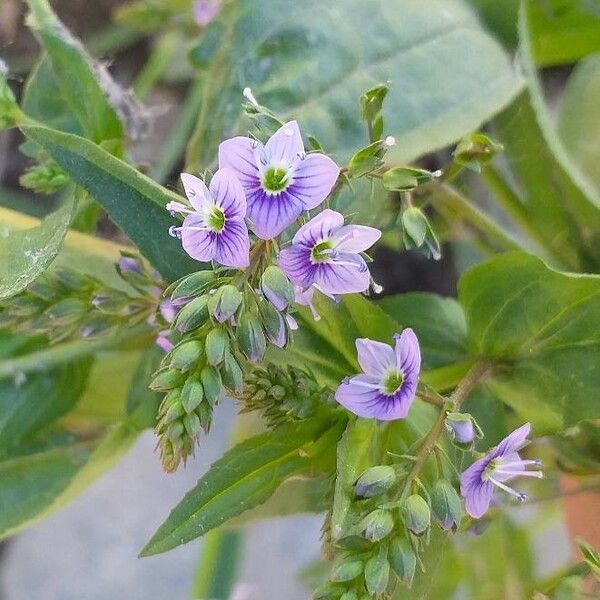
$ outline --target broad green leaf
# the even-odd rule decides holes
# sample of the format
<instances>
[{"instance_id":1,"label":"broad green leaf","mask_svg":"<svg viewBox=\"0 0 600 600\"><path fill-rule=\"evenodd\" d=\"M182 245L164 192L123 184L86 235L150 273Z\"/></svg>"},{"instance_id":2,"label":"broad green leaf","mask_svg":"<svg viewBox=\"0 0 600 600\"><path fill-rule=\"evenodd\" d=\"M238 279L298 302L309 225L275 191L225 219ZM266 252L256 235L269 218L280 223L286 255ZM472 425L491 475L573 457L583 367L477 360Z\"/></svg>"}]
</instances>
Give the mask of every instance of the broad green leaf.
<instances>
[{"instance_id":1,"label":"broad green leaf","mask_svg":"<svg viewBox=\"0 0 600 600\"><path fill-rule=\"evenodd\" d=\"M311 0L291 4L285 0L243 0L227 10L231 32L227 27L219 36L220 43L206 75L207 82L225 81L228 103L208 85L203 121L199 124L207 134L197 136L198 142L214 138L213 128L223 122L231 122L235 112L223 113L223 106L236 105L236 98L230 101L232 88L239 94L243 85L251 86L259 101L285 118L299 118L307 134L314 134L328 151L334 151L344 160L366 141L366 134L359 120L358 99L365 90L377 84L391 80L390 91L384 105L385 133L396 136L397 144L389 156L402 164L450 143L476 129L512 99L522 85L508 57L494 39L488 35L469 6L460 0L430 0L426 8L412 1L349 0L333 3ZM191 55L200 65L206 52L202 44ZM213 38L209 29L205 38L208 45ZM212 28L222 30L223 24L218 22Z\"/></svg>"},{"instance_id":2,"label":"broad green leaf","mask_svg":"<svg viewBox=\"0 0 600 600\"><path fill-rule=\"evenodd\" d=\"M219 526L229 519L266 501L285 480L294 475L306 472L311 469L313 460L334 447L340 437L343 420L336 424L318 419L303 422L286 424L276 429L244 441L230 450L210 468L208 472L174 509L142 551L141 556L147 556L167 551L198 537Z\"/></svg>"},{"instance_id":3,"label":"broad green leaf","mask_svg":"<svg viewBox=\"0 0 600 600\"><path fill-rule=\"evenodd\" d=\"M28 0L30 10L29 24L38 36L47 53L58 85L66 102L82 127L87 137L98 143L105 140L121 139L123 135L123 128L117 115L108 98L110 93L114 94L118 89L108 74L100 66L95 64L78 40L75 39L53 12L47 0ZM104 85L114 86L115 89L103 89L98 81L101 76L104 80Z\"/></svg>"},{"instance_id":4,"label":"broad green leaf","mask_svg":"<svg viewBox=\"0 0 600 600\"><path fill-rule=\"evenodd\" d=\"M18 231L5 230L0 237L0 298L6 298L15 295L26 287L50 265L58 253L70 224L76 207L76 197L72 195L64 198L60 206L52 213L39 222L36 226Z\"/></svg>"},{"instance_id":5,"label":"broad green leaf","mask_svg":"<svg viewBox=\"0 0 600 600\"><path fill-rule=\"evenodd\" d=\"M5 456L26 437L48 426L70 410L78 400L85 387L90 368L90 360L77 361L73 360L57 368L26 375L17 373L13 378L0 380L0 456ZM16 337L3 334L0 338L0 364L13 357L24 355L39 349L42 342L33 338Z\"/></svg>"},{"instance_id":6,"label":"broad green leaf","mask_svg":"<svg viewBox=\"0 0 600 600\"><path fill-rule=\"evenodd\" d=\"M115 222L137 246L142 254L152 263L167 281L172 281L188 273L201 268L201 264L193 260L182 250L180 242L169 235L169 227L175 223L164 207L170 200L180 200L179 196L163 188L124 162L114 157L90 141L76 135L64 133L42 126L27 124L22 129L26 136L43 147L58 164L69 173L73 181L85 189L100 203Z\"/></svg>"},{"instance_id":7,"label":"broad green leaf","mask_svg":"<svg viewBox=\"0 0 600 600\"><path fill-rule=\"evenodd\" d=\"M403 327L409 327L413 328L419 340L424 368L439 367L463 360L467 356L466 341L466 326L465 319L462 309L456 300L433 294L415 292L384 297L377 305Z\"/></svg>"},{"instance_id":8,"label":"broad green leaf","mask_svg":"<svg viewBox=\"0 0 600 600\"><path fill-rule=\"evenodd\" d=\"M516 409L520 416L533 422L538 431L556 432L581 420L600 418L600 401L596 391L600 383L600 340L598 324L600 320L600 276L567 274L551 270L538 259L526 254L514 253L496 257L468 271L459 282L459 298L466 315L471 349L473 353L494 361L497 365L494 377L488 384L494 395Z\"/></svg>"},{"instance_id":9,"label":"broad green leaf","mask_svg":"<svg viewBox=\"0 0 600 600\"><path fill-rule=\"evenodd\" d=\"M600 53L589 57L580 63L569 78L562 99L562 104L559 119L559 134L567 150L596 188L600 191L600 173L598 166L600 159Z\"/></svg>"}]
</instances>

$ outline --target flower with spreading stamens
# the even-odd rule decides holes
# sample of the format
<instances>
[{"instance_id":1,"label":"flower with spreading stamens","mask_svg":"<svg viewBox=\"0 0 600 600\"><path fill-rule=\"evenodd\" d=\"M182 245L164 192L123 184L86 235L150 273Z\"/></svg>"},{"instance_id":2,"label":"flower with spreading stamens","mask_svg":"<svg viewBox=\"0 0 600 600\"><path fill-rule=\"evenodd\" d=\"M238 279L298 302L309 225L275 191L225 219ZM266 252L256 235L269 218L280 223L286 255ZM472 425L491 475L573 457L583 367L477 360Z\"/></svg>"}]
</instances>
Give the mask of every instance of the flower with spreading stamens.
<instances>
[{"instance_id":1,"label":"flower with spreading stamens","mask_svg":"<svg viewBox=\"0 0 600 600\"><path fill-rule=\"evenodd\" d=\"M302 212L316 207L328 196L337 180L340 169L329 157L319 153L306 154L297 121L290 121L282 126L264 145L251 138L240 136L223 141L219 147L219 166L231 169L235 172L246 193L248 213L252 229L260 239L272 239L298 218Z\"/></svg>"},{"instance_id":2,"label":"flower with spreading stamens","mask_svg":"<svg viewBox=\"0 0 600 600\"><path fill-rule=\"evenodd\" d=\"M419 377L421 362L419 343L412 329L407 328L400 334L395 335L395 348L380 342L362 338L356 340L358 359L363 373L344 380L337 389L335 396L336 401L355 414L361 417L387 421L406 417L414 399Z\"/></svg>"},{"instance_id":3,"label":"flower with spreading stamens","mask_svg":"<svg viewBox=\"0 0 600 600\"><path fill-rule=\"evenodd\" d=\"M372 246L381 236L381 232L375 228L357 225L344 225L344 218L340 213L326 209L300 228L294 237L291 246L281 251L279 258L279 265L293 283L304 289L314 286L325 294L338 294L364 292L369 288L371 277L366 263L360 253Z\"/></svg>"},{"instance_id":4,"label":"flower with spreading stamens","mask_svg":"<svg viewBox=\"0 0 600 600\"><path fill-rule=\"evenodd\" d=\"M526 423L514 431L493 448L482 458L476 461L461 474L461 493L465 499L465 507L468 514L475 518L479 518L487 512L496 488L502 489L520 501L526 500L526 495L508 486L506 482L520 476L540 478L544 476L541 470L527 470L531 467L541 467L541 460L523 460L518 453L528 442L527 438L531 429L530 423Z\"/></svg>"},{"instance_id":5,"label":"flower with spreading stamens","mask_svg":"<svg viewBox=\"0 0 600 600\"><path fill-rule=\"evenodd\" d=\"M246 212L246 200L243 189L233 172L228 169L219 169L212 178L209 188L198 178L192 175L183 173L181 179L192 209L179 202L170 202L166 208L173 214L179 213L186 215L182 227L171 227L170 233L182 239L183 248L192 258L204 262L213 260L222 265L235 268L246 268L249 264L249 239L247 227L244 220Z\"/></svg>"}]
</instances>

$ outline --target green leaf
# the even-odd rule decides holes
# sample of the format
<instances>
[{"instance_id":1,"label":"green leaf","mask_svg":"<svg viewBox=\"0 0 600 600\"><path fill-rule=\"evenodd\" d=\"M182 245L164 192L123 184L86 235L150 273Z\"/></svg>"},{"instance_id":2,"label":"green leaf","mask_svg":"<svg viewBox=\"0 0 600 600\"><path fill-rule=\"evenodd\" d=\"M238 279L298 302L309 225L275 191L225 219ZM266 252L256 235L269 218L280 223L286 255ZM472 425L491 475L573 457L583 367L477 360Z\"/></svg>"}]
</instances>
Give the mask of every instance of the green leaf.
<instances>
[{"instance_id":1,"label":"green leaf","mask_svg":"<svg viewBox=\"0 0 600 600\"><path fill-rule=\"evenodd\" d=\"M372 0L348 0L342 5L311 0L291 5L285 0L245 0L232 7L228 14L233 30L222 34L220 51L212 61L207 80L223 79L228 65L231 71L228 80L235 83L237 94L240 80L250 87L260 102L285 118L295 117L300 120L306 133L314 134L328 151L336 151L344 160L365 142L364 124L359 122L359 98L367 89L391 79L390 90L383 109L386 134L395 135L397 144L388 155L398 163L407 163L421 155L449 144L477 128L510 101L522 85L509 58L491 36L487 34L468 5L460 0L432 0L424 7L408 0L391 3ZM197 135L197 140L216 137L211 133L215 123L231 121L231 114L221 116L215 98L222 104L221 97L210 85L206 93L206 113L212 116L199 124L208 135ZM191 56L203 54L202 42Z\"/></svg>"},{"instance_id":2,"label":"green leaf","mask_svg":"<svg viewBox=\"0 0 600 600\"><path fill-rule=\"evenodd\" d=\"M70 224L76 207L76 198L73 194L64 198L58 209L46 217L35 226L30 228L18 231L11 231L0 237L0 298L6 298L15 295L24 289L52 263L61 247Z\"/></svg>"},{"instance_id":3,"label":"green leaf","mask_svg":"<svg viewBox=\"0 0 600 600\"><path fill-rule=\"evenodd\" d=\"M163 188L124 162L114 157L95 144L81 137L37 125L27 124L21 128L27 137L42 146L76 183L88 191L105 209L114 221L130 238L167 281L172 281L200 268L200 264L189 257L183 250L180 242L169 235L169 227L175 223L164 207L170 200L182 200L179 196Z\"/></svg>"},{"instance_id":4,"label":"green leaf","mask_svg":"<svg viewBox=\"0 0 600 600\"><path fill-rule=\"evenodd\" d=\"M600 53L586 59L579 64L569 78L563 95L558 127L560 136L567 150L599 192L600 190L600 173L597 167L600 161L600 103Z\"/></svg>"},{"instance_id":5,"label":"green leaf","mask_svg":"<svg viewBox=\"0 0 600 600\"><path fill-rule=\"evenodd\" d=\"M276 429L249 439L235 446L213 465L208 472L174 509L142 551L141 556L147 556L167 551L202 535L245 511L265 502L283 482L291 476L310 470L313 458L332 448L339 438L342 421L334 425L322 420L313 420L300 423L286 424Z\"/></svg>"},{"instance_id":6,"label":"green leaf","mask_svg":"<svg viewBox=\"0 0 600 600\"><path fill-rule=\"evenodd\" d=\"M114 94L118 89L106 71L94 63L81 44L72 35L55 15L46 0L28 0L30 10L29 23L39 38L46 51L58 84L66 101L83 129L87 137L98 143L105 140L121 139L123 135L123 128L118 116L108 100L109 90ZM98 81L99 77L103 77L105 86L115 86L113 90L103 89Z\"/></svg>"},{"instance_id":7,"label":"green leaf","mask_svg":"<svg viewBox=\"0 0 600 600\"><path fill-rule=\"evenodd\" d=\"M516 409L522 417L532 421L537 431L555 432L581 420L600 418L600 402L596 391L600 383L600 337L597 332L600 321L600 276L559 273L548 268L537 258L522 253L511 253L494 258L468 271L459 282L459 298L466 315L471 349L474 353L498 363L493 379L487 383L494 395Z\"/></svg>"}]
</instances>

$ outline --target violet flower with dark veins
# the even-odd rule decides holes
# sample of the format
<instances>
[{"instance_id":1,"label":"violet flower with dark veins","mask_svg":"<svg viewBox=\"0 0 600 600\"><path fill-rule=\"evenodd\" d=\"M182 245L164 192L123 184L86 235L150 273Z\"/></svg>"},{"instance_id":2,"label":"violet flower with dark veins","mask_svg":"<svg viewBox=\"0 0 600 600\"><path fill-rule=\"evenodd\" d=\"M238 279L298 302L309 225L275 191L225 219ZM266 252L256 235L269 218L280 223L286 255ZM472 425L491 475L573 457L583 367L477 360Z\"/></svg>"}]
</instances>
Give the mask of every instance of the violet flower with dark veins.
<instances>
[{"instance_id":1,"label":"violet flower with dark veins","mask_svg":"<svg viewBox=\"0 0 600 600\"><path fill-rule=\"evenodd\" d=\"M319 153L306 154L297 121L290 121L282 126L264 145L251 138L239 136L223 141L219 147L219 167L233 169L246 193L251 228L259 238L267 240L275 237L296 220L302 212L315 208L328 196L337 180L341 169L328 157Z\"/></svg>"}]
</instances>

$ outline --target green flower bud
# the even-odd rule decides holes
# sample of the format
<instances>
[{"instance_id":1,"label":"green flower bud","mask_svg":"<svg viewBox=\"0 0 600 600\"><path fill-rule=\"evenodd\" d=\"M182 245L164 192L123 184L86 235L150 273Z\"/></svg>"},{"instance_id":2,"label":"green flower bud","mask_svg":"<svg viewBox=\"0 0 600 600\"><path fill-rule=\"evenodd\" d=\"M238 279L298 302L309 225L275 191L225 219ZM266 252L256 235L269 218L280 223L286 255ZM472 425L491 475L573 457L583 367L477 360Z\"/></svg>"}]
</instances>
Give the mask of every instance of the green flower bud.
<instances>
[{"instance_id":1,"label":"green flower bud","mask_svg":"<svg viewBox=\"0 0 600 600\"><path fill-rule=\"evenodd\" d=\"M235 393L240 393L243 389L243 372L236 359L228 352L221 370L223 383L228 389Z\"/></svg>"},{"instance_id":2,"label":"green flower bud","mask_svg":"<svg viewBox=\"0 0 600 600\"><path fill-rule=\"evenodd\" d=\"M411 205L402 213L403 237L404 244L407 249L418 248L425 252L426 255L438 261L441 255L439 242L426 216L421 210Z\"/></svg>"},{"instance_id":3,"label":"green flower bud","mask_svg":"<svg viewBox=\"0 0 600 600\"><path fill-rule=\"evenodd\" d=\"M221 399L222 393L222 380L219 371L213 367L207 365L202 369L201 378L205 396L211 406L213 406Z\"/></svg>"},{"instance_id":4,"label":"green flower bud","mask_svg":"<svg viewBox=\"0 0 600 600\"><path fill-rule=\"evenodd\" d=\"M98 285L97 281L85 274L70 269L58 268L53 273L54 278L64 286L71 290L80 292L85 291L91 291Z\"/></svg>"},{"instance_id":5,"label":"green flower bud","mask_svg":"<svg viewBox=\"0 0 600 600\"><path fill-rule=\"evenodd\" d=\"M382 182L385 188L392 191L410 191L421 185L430 182L436 177L435 173L422 169L407 167L395 167L385 172L382 179Z\"/></svg>"},{"instance_id":6,"label":"green flower bud","mask_svg":"<svg viewBox=\"0 0 600 600\"><path fill-rule=\"evenodd\" d=\"M184 375L176 369L167 368L159 371L154 375L149 385L151 390L159 392L165 392L178 387L184 382Z\"/></svg>"},{"instance_id":7,"label":"green flower bud","mask_svg":"<svg viewBox=\"0 0 600 600\"><path fill-rule=\"evenodd\" d=\"M178 419L185 414L184 408L181 402L176 402L171 404L166 412L164 417L166 422L170 423Z\"/></svg>"},{"instance_id":8,"label":"green flower bud","mask_svg":"<svg viewBox=\"0 0 600 600\"><path fill-rule=\"evenodd\" d=\"M33 316L43 311L46 305L42 300L30 295L20 295L11 298L10 302L6 307L8 314L15 317L24 318Z\"/></svg>"},{"instance_id":9,"label":"green flower bud","mask_svg":"<svg viewBox=\"0 0 600 600\"><path fill-rule=\"evenodd\" d=\"M249 313L244 313L241 317L237 329L237 339L241 349L249 360L255 363L261 361L266 350L266 339L260 322L256 315Z\"/></svg>"},{"instance_id":10,"label":"green flower bud","mask_svg":"<svg viewBox=\"0 0 600 600\"><path fill-rule=\"evenodd\" d=\"M341 595L343 596L340 596L340 600L358 600L358 596L356 591L352 590L348 590Z\"/></svg>"},{"instance_id":11,"label":"green flower bud","mask_svg":"<svg viewBox=\"0 0 600 600\"><path fill-rule=\"evenodd\" d=\"M368 90L362 94L360 98L361 116L364 121L373 121L382 110L383 102L389 91L389 87L385 84L380 84Z\"/></svg>"},{"instance_id":12,"label":"green flower bud","mask_svg":"<svg viewBox=\"0 0 600 600\"><path fill-rule=\"evenodd\" d=\"M33 190L39 193L49 194L53 194L57 192L69 182L69 176L57 164L52 161L30 167L27 171L20 176L19 183L25 188Z\"/></svg>"},{"instance_id":13,"label":"green flower bud","mask_svg":"<svg viewBox=\"0 0 600 600\"><path fill-rule=\"evenodd\" d=\"M87 313L89 308L82 300L75 298L66 298L53 305L45 311L45 314L52 320L55 325L65 325L77 322Z\"/></svg>"},{"instance_id":14,"label":"green flower bud","mask_svg":"<svg viewBox=\"0 0 600 600\"><path fill-rule=\"evenodd\" d=\"M359 529L363 537L372 542L377 542L385 538L392 530L394 526L394 522L391 514L389 511L382 509L376 509L363 518L359 525Z\"/></svg>"},{"instance_id":15,"label":"green flower bud","mask_svg":"<svg viewBox=\"0 0 600 600\"><path fill-rule=\"evenodd\" d=\"M460 497L454 487L448 481L442 480L438 480L434 486L431 495L431 509L436 520L442 529L456 531L460 523L462 512Z\"/></svg>"},{"instance_id":16,"label":"green flower bud","mask_svg":"<svg viewBox=\"0 0 600 600\"><path fill-rule=\"evenodd\" d=\"M377 596L382 594L386 591L389 579L390 566L386 554L385 549L381 548L377 555L371 557L367 562L365 566L365 582L367 590L372 596Z\"/></svg>"},{"instance_id":17,"label":"green flower bud","mask_svg":"<svg viewBox=\"0 0 600 600\"><path fill-rule=\"evenodd\" d=\"M374 497L382 494L389 490L396 480L396 474L394 468L388 465L382 465L369 468L359 477L355 487L355 492L357 496L367 498Z\"/></svg>"},{"instance_id":18,"label":"green flower bud","mask_svg":"<svg viewBox=\"0 0 600 600\"><path fill-rule=\"evenodd\" d=\"M202 345L200 341L194 340L186 341L179 344L172 350L168 356L168 360L171 367L179 370L183 372L189 371L196 366L202 355Z\"/></svg>"},{"instance_id":19,"label":"green flower bud","mask_svg":"<svg viewBox=\"0 0 600 600\"><path fill-rule=\"evenodd\" d=\"M229 350L229 337L226 330L223 328L215 328L210 331L207 336L205 342L206 354L208 363L213 366L217 366L223 362Z\"/></svg>"},{"instance_id":20,"label":"green flower bud","mask_svg":"<svg viewBox=\"0 0 600 600\"><path fill-rule=\"evenodd\" d=\"M192 413L200 404L204 397L204 389L200 381L189 377L186 381L181 390L180 401L186 413Z\"/></svg>"},{"instance_id":21,"label":"green flower bud","mask_svg":"<svg viewBox=\"0 0 600 600\"><path fill-rule=\"evenodd\" d=\"M238 309L242 301L242 294L234 285L225 285L216 290L209 298L208 308L210 313L218 322L222 323L234 316Z\"/></svg>"},{"instance_id":22,"label":"green flower bud","mask_svg":"<svg viewBox=\"0 0 600 600\"><path fill-rule=\"evenodd\" d=\"M363 571L363 564L361 560L351 559L340 563L333 568L330 579L334 582L344 582L352 580L359 576Z\"/></svg>"},{"instance_id":23,"label":"green flower bud","mask_svg":"<svg viewBox=\"0 0 600 600\"><path fill-rule=\"evenodd\" d=\"M184 425L180 421L176 421L172 423L167 427L167 436L170 441L173 442L177 441L184 433Z\"/></svg>"},{"instance_id":24,"label":"green flower bud","mask_svg":"<svg viewBox=\"0 0 600 600\"><path fill-rule=\"evenodd\" d=\"M185 429L187 433L190 437L195 438L199 433L201 429L201 423L199 418L196 413L191 413L184 416L183 422Z\"/></svg>"},{"instance_id":25,"label":"green flower bud","mask_svg":"<svg viewBox=\"0 0 600 600\"><path fill-rule=\"evenodd\" d=\"M179 312L175 320L175 326L180 332L185 333L201 326L207 321L209 316L208 303L209 300L207 296L200 296L185 305Z\"/></svg>"},{"instance_id":26,"label":"green flower bud","mask_svg":"<svg viewBox=\"0 0 600 600\"><path fill-rule=\"evenodd\" d=\"M171 292L171 300L177 300L183 298L195 297L203 293L215 280L215 275L213 271L209 270L205 270L194 273L183 278L178 281Z\"/></svg>"},{"instance_id":27,"label":"green flower bud","mask_svg":"<svg viewBox=\"0 0 600 600\"><path fill-rule=\"evenodd\" d=\"M408 540L402 537L397 537L392 540L389 549L389 558L391 566L398 577L406 584L410 586L413 580L416 568L417 561L416 556Z\"/></svg>"},{"instance_id":28,"label":"green flower bud","mask_svg":"<svg viewBox=\"0 0 600 600\"><path fill-rule=\"evenodd\" d=\"M458 164L478 172L480 172L482 166L488 163L495 155L503 150L503 146L486 135L481 133L476 133L468 136L461 140L453 152L454 160Z\"/></svg>"},{"instance_id":29,"label":"green flower bud","mask_svg":"<svg viewBox=\"0 0 600 600\"><path fill-rule=\"evenodd\" d=\"M282 314L269 302L261 302L259 304L259 311L264 330L270 342L274 345L281 348L285 346L287 339L287 328Z\"/></svg>"},{"instance_id":30,"label":"green flower bud","mask_svg":"<svg viewBox=\"0 0 600 600\"><path fill-rule=\"evenodd\" d=\"M348 175L353 178L358 178L377 170L384 164L382 158L387 148L381 141L376 141L356 152L349 161L348 170Z\"/></svg>"},{"instance_id":31,"label":"green flower bud","mask_svg":"<svg viewBox=\"0 0 600 600\"><path fill-rule=\"evenodd\" d=\"M271 265L264 272L261 278L261 290L266 299L279 311L285 310L294 300L294 289L291 282L279 267Z\"/></svg>"},{"instance_id":32,"label":"green flower bud","mask_svg":"<svg viewBox=\"0 0 600 600\"><path fill-rule=\"evenodd\" d=\"M406 526L410 531L416 535L421 535L429 529L431 520L430 509L424 498L417 494L413 494L406 500L403 508L404 512L404 517Z\"/></svg>"},{"instance_id":33,"label":"green flower bud","mask_svg":"<svg viewBox=\"0 0 600 600\"><path fill-rule=\"evenodd\" d=\"M22 120L22 113L10 88L7 82L6 77L8 69L3 61L0 61L0 129L3 129L15 126Z\"/></svg>"},{"instance_id":34,"label":"green flower bud","mask_svg":"<svg viewBox=\"0 0 600 600\"><path fill-rule=\"evenodd\" d=\"M341 597L339 596L344 592L344 588L338 585L327 583L320 586L313 592L312 596L312 600L337 600Z\"/></svg>"}]
</instances>

